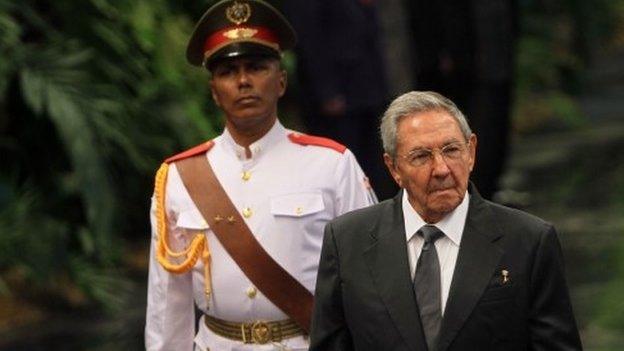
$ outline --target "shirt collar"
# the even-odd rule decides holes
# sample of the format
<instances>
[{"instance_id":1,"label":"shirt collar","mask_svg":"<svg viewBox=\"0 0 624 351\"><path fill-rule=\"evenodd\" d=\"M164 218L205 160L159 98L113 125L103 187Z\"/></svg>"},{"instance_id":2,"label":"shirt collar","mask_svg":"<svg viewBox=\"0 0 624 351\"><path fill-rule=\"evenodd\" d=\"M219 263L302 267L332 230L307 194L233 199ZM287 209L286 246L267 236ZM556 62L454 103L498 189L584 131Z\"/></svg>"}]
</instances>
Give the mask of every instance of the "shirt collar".
<instances>
[{"instance_id":1,"label":"shirt collar","mask_svg":"<svg viewBox=\"0 0 624 351\"><path fill-rule=\"evenodd\" d=\"M282 125L278 119L276 121L270 130L262 137L250 145L251 155L252 153L251 159L256 159L261 155L267 151L280 140L285 138L287 134L287 130ZM227 128L225 128L222 134L223 141L228 148L231 149L239 160L246 160L245 152L245 148L237 144L231 135Z\"/></svg>"},{"instance_id":2,"label":"shirt collar","mask_svg":"<svg viewBox=\"0 0 624 351\"><path fill-rule=\"evenodd\" d=\"M459 247L465 225L468 211L470 195L466 192L461 203L451 212L438 222L433 224L439 229L455 244ZM427 224L414 209L409 202L408 199L407 191L403 190L402 199L402 208L404 216L404 221L406 237L406 241L409 241L421 227Z\"/></svg>"}]
</instances>

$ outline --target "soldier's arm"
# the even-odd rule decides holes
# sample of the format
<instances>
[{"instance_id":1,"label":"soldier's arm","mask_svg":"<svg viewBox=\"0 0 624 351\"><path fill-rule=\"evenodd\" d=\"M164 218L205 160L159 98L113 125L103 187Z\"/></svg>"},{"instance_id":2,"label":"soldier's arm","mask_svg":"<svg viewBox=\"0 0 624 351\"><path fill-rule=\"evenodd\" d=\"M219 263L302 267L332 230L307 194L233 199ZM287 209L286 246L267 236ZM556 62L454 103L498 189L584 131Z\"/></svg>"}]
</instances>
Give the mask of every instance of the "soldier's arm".
<instances>
[{"instance_id":1,"label":"soldier's arm","mask_svg":"<svg viewBox=\"0 0 624 351\"><path fill-rule=\"evenodd\" d=\"M195 331L194 302L191 272L176 274L168 271L158 262L156 252L158 245L158 215L156 198L153 196L150 214L151 226L152 230L149 263L148 290L145 336L146 350L154 351L167 350L192 350ZM168 196L165 200L165 213L170 214L165 217L166 229L171 247L176 249L185 245L187 243L177 242L177 238L183 237L175 225L175 216L168 210L172 207Z\"/></svg>"},{"instance_id":2,"label":"soldier's arm","mask_svg":"<svg viewBox=\"0 0 624 351\"><path fill-rule=\"evenodd\" d=\"M338 180L337 191L337 216L353 210L369 206L378 202L374 191L352 152L347 149L344 153L336 171L336 176Z\"/></svg>"}]
</instances>

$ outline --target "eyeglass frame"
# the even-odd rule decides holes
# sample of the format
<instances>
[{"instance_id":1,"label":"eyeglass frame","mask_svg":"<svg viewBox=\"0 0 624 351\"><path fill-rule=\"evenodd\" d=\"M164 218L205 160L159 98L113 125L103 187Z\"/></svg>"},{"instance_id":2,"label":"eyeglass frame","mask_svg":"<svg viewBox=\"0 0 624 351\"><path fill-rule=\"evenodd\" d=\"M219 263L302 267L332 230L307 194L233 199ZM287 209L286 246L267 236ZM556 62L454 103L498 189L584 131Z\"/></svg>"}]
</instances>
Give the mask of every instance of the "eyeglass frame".
<instances>
[{"instance_id":1,"label":"eyeglass frame","mask_svg":"<svg viewBox=\"0 0 624 351\"><path fill-rule=\"evenodd\" d=\"M402 155L397 155L397 158L405 159L408 164L413 167L421 167L428 164L431 164L435 157L435 152L439 153L442 158L445 162L451 161L455 161L461 158L464 154L468 150L471 143L470 139L465 142L457 141L449 143L441 147L429 148L418 148L412 150L406 154ZM409 157L413 155L418 152L429 152L427 157L424 161L414 164L415 160L410 161ZM445 155L444 150L452 146L460 146L459 154L455 157L449 157L449 155Z\"/></svg>"}]
</instances>

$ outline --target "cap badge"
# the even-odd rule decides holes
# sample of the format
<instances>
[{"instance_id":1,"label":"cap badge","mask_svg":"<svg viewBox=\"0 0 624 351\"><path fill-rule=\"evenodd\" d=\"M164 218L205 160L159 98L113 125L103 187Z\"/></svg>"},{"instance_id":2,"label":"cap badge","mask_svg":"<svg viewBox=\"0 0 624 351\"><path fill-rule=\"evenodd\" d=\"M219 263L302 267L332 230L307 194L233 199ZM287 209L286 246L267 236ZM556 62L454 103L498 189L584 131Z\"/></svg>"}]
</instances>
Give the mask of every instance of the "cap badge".
<instances>
[{"instance_id":1,"label":"cap badge","mask_svg":"<svg viewBox=\"0 0 624 351\"><path fill-rule=\"evenodd\" d=\"M250 28L235 28L237 29L232 29L225 32L223 34L225 37L231 40L240 39L244 39L254 37L254 36L258 31L258 30Z\"/></svg>"},{"instance_id":2,"label":"cap badge","mask_svg":"<svg viewBox=\"0 0 624 351\"><path fill-rule=\"evenodd\" d=\"M239 25L248 21L251 15L251 8L249 4L245 3L239 3L238 1L234 1L233 5L232 5L226 9L226 16L228 20L237 25Z\"/></svg>"}]
</instances>

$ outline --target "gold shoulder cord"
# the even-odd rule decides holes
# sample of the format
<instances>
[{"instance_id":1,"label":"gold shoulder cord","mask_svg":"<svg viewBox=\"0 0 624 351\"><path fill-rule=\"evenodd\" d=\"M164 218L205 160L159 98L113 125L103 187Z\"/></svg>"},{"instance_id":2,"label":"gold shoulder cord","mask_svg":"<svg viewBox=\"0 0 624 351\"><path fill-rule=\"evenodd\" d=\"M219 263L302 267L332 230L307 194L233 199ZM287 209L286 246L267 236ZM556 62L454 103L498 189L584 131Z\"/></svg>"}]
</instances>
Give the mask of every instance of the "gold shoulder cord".
<instances>
[{"instance_id":1,"label":"gold shoulder cord","mask_svg":"<svg viewBox=\"0 0 624 351\"><path fill-rule=\"evenodd\" d=\"M190 245L182 251L178 252L173 252L169 247L167 240L167 232L168 232L165 207L165 189L169 165L163 162L156 175L154 192L156 200L157 231L158 239L156 254L157 261L169 272L180 274L187 272L193 268L201 254L201 258L204 265L205 291L206 297L210 297L211 291L210 253L206 237L201 232L197 233L193 238ZM182 257L186 258L180 263L174 263L169 257L176 259Z\"/></svg>"}]
</instances>

